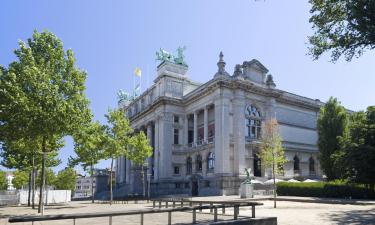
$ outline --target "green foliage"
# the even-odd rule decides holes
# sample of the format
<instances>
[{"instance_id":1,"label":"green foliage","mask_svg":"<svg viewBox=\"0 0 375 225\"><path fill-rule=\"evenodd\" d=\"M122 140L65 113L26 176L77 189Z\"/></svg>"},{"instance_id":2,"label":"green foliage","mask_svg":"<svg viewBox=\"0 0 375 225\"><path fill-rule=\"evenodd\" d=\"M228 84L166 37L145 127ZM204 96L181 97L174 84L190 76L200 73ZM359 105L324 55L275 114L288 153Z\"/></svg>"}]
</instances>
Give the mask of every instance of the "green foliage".
<instances>
[{"instance_id":1,"label":"green foliage","mask_svg":"<svg viewBox=\"0 0 375 225\"><path fill-rule=\"evenodd\" d=\"M21 138L41 140L41 150L44 154L55 149L47 148L51 145L54 146L54 141L58 141L62 137L72 134L90 121L91 117L91 113L88 107L89 102L84 94L85 88L86 73L78 69L75 64L75 58L72 50L64 51L62 41L50 32L46 31L40 32L34 31L32 38L28 38L27 43L19 41L19 47L15 52L17 59L9 65L7 69L3 68L1 73L0 82L0 98L2 101L0 107L0 119L1 123L0 132L2 139L1 141L6 143L12 140L18 140ZM43 196L40 197L40 209L43 214ZM46 157L42 157L42 173L44 172L45 160ZM41 185L43 191L43 182Z\"/></svg>"},{"instance_id":2,"label":"green foliage","mask_svg":"<svg viewBox=\"0 0 375 225\"><path fill-rule=\"evenodd\" d=\"M113 168L113 160L121 156L127 156L129 148L130 142L130 136L133 131L130 125L128 120L125 116L124 110L120 109L115 110L110 110L106 116L108 124L105 127L104 152L104 158L111 159L110 188L110 204L112 203L113 197L113 189L112 191L113 183L113 178L112 174Z\"/></svg>"},{"instance_id":3,"label":"green foliage","mask_svg":"<svg viewBox=\"0 0 375 225\"><path fill-rule=\"evenodd\" d=\"M132 148L130 148L128 155L127 153L127 158L136 164L141 165L144 163L146 159L152 155L152 148L149 144L149 142L145 134L142 131L137 134L131 137L131 141L130 141Z\"/></svg>"},{"instance_id":4,"label":"green foliage","mask_svg":"<svg viewBox=\"0 0 375 225\"><path fill-rule=\"evenodd\" d=\"M58 173L55 180L54 185L57 190L69 190L74 191L75 189L77 177L76 173L73 168L68 167L68 168L58 172Z\"/></svg>"},{"instance_id":5,"label":"green foliage","mask_svg":"<svg viewBox=\"0 0 375 225\"><path fill-rule=\"evenodd\" d=\"M313 197L321 197L344 198L352 198L356 199L369 198L375 198L375 190L368 189L363 186L365 185L349 185L344 183L338 182L317 182L305 183L283 182L278 182L277 185L277 194L280 196L290 196Z\"/></svg>"},{"instance_id":6,"label":"green foliage","mask_svg":"<svg viewBox=\"0 0 375 225\"><path fill-rule=\"evenodd\" d=\"M327 103L321 108L317 123L318 135L319 159L321 167L327 177L328 180L332 180L344 177L345 166L343 162L345 158L345 144L349 137L349 130L348 126L349 122L349 117L347 112L344 107L341 106L337 99L331 97Z\"/></svg>"},{"instance_id":7,"label":"green foliage","mask_svg":"<svg viewBox=\"0 0 375 225\"><path fill-rule=\"evenodd\" d=\"M105 137L105 141L104 154L107 159L112 158L117 158L121 156L126 156L128 152L128 148L130 143L130 136L133 131L130 125L128 120L125 116L123 110L120 109L116 110L109 110L108 114L104 116L107 118L108 125L105 126L105 130L106 134Z\"/></svg>"},{"instance_id":8,"label":"green foliage","mask_svg":"<svg viewBox=\"0 0 375 225\"><path fill-rule=\"evenodd\" d=\"M273 175L275 176L283 172L283 166L286 162L284 150L282 146L282 141L281 137L279 133L279 129L277 121L274 119L266 121L264 127L263 125L263 130L262 134L260 151L259 156L261 158L262 164L266 168L272 168Z\"/></svg>"},{"instance_id":9,"label":"green foliage","mask_svg":"<svg viewBox=\"0 0 375 225\"><path fill-rule=\"evenodd\" d=\"M75 152L77 156L76 158L70 157L69 162L72 166L81 163L86 171L88 166L92 171L92 166L96 164L99 160L104 158L104 152L103 150L105 138L104 131L105 127L98 122L94 122L96 123L91 123L81 129L75 133L74 138L75 143L74 148ZM90 170L90 175L92 172Z\"/></svg>"},{"instance_id":10,"label":"green foliage","mask_svg":"<svg viewBox=\"0 0 375 225\"><path fill-rule=\"evenodd\" d=\"M352 182L362 183L370 185L373 187L375 184L375 169L374 165L375 159L375 106L370 106L372 107L368 107L366 112L360 112L353 114L351 118L350 133L350 143L347 144L347 156L346 160L347 172L347 178Z\"/></svg>"},{"instance_id":11,"label":"green foliage","mask_svg":"<svg viewBox=\"0 0 375 225\"><path fill-rule=\"evenodd\" d=\"M17 170L13 173L14 179L12 180L13 186L17 189L26 188L28 184L29 180L29 171L25 171Z\"/></svg>"},{"instance_id":12,"label":"green foliage","mask_svg":"<svg viewBox=\"0 0 375 225\"><path fill-rule=\"evenodd\" d=\"M325 52L331 51L331 58L335 63L343 54L348 62L354 57L360 57L366 49L375 49L375 0L338 0L334 1L330 0L309 0L312 7L310 11L312 15L309 22L312 23L315 31L314 35L309 37L309 41L311 45L309 48L309 52L315 60L317 59Z\"/></svg>"},{"instance_id":13,"label":"green foliage","mask_svg":"<svg viewBox=\"0 0 375 225\"><path fill-rule=\"evenodd\" d=\"M282 146L282 139L279 133L279 128L278 123L276 119L272 119L265 121L264 125L262 128L262 133L260 150L259 157L261 158L262 164L266 168L271 168L274 187L277 188L276 183L276 175L282 173L284 164L286 162L284 150ZM276 189L274 192L274 208L276 208Z\"/></svg>"},{"instance_id":14,"label":"green foliage","mask_svg":"<svg viewBox=\"0 0 375 225\"><path fill-rule=\"evenodd\" d=\"M9 140L5 142L2 146L0 153L1 161L1 165L8 168L12 168L22 170L28 170L32 169L33 163L35 167L40 168L42 160L41 143L41 138L36 138L31 140L25 138L21 138L17 140ZM46 163L47 167L53 167L59 165L61 161L57 158L58 156L58 151L64 144L64 139L60 138L55 138L50 142L46 142L47 149L51 149L47 156Z\"/></svg>"},{"instance_id":15,"label":"green foliage","mask_svg":"<svg viewBox=\"0 0 375 225\"><path fill-rule=\"evenodd\" d=\"M45 184L48 186L54 186L56 180L56 176L52 169L50 168L46 168L45 171ZM41 181L41 176L42 174L40 169L37 174L36 181L36 185L40 187Z\"/></svg>"},{"instance_id":16,"label":"green foliage","mask_svg":"<svg viewBox=\"0 0 375 225\"><path fill-rule=\"evenodd\" d=\"M7 184L6 173L4 171L0 171L0 190L6 190L7 188Z\"/></svg>"}]
</instances>

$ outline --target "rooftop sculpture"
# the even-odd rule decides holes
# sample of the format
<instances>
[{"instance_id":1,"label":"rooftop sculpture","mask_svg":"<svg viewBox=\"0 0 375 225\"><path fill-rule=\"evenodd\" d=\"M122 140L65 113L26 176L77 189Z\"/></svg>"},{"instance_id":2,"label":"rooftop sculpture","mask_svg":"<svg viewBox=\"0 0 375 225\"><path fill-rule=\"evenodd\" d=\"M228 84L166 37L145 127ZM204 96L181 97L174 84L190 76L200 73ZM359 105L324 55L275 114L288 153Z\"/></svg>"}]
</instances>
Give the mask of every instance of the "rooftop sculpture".
<instances>
[{"instance_id":1,"label":"rooftop sculpture","mask_svg":"<svg viewBox=\"0 0 375 225\"><path fill-rule=\"evenodd\" d=\"M124 90L119 90L117 93L118 104L119 103L125 101L125 102L128 101L129 101L129 102L134 100L134 96L133 96L127 92L123 91Z\"/></svg>"},{"instance_id":2,"label":"rooftop sculpture","mask_svg":"<svg viewBox=\"0 0 375 225\"><path fill-rule=\"evenodd\" d=\"M160 49L160 50L156 52L156 60L159 61L163 62L166 61L171 62L180 65L188 66L184 60L185 59L184 52L186 49L185 45L184 47L178 47L176 51L177 51L177 56L173 55L167 51L161 48Z\"/></svg>"}]
</instances>

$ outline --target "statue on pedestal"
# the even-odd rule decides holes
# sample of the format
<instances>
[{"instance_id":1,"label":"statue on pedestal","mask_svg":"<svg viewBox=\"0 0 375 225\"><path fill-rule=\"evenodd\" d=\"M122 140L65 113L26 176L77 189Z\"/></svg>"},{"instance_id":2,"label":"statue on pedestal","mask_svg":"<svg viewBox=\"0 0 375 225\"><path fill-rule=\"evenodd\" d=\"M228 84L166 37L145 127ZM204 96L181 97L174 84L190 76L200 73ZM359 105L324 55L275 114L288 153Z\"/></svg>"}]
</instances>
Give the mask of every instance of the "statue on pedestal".
<instances>
[{"instance_id":1,"label":"statue on pedestal","mask_svg":"<svg viewBox=\"0 0 375 225\"><path fill-rule=\"evenodd\" d=\"M251 179L250 174L251 172L251 168L246 168L245 167L246 177L243 183L246 184L251 184Z\"/></svg>"}]
</instances>

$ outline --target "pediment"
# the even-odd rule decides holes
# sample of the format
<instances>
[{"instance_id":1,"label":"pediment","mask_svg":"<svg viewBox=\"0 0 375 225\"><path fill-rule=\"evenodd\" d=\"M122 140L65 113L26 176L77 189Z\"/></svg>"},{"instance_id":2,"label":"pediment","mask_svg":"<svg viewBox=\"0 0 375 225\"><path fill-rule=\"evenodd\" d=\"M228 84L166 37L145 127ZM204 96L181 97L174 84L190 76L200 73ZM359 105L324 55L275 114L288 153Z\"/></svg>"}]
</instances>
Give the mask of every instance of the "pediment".
<instances>
[{"instance_id":1,"label":"pediment","mask_svg":"<svg viewBox=\"0 0 375 225\"><path fill-rule=\"evenodd\" d=\"M250 60L252 61L244 62L244 67L248 67L249 68L255 69L264 74L267 74L269 71L262 63L255 59Z\"/></svg>"}]
</instances>

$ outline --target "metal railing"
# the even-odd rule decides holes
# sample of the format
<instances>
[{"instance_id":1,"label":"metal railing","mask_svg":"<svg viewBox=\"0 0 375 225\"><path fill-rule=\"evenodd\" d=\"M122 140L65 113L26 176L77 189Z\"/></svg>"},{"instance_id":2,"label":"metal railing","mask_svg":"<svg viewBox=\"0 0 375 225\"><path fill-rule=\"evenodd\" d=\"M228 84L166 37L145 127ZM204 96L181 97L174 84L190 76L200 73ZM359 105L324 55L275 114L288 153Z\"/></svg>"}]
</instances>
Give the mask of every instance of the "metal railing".
<instances>
[{"instance_id":1,"label":"metal railing","mask_svg":"<svg viewBox=\"0 0 375 225\"><path fill-rule=\"evenodd\" d=\"M197 224L197 211L201 212L205 209L210 209L210 213L213 213L213 220L214 222L218 221L218 209L222 209L222 214L225 215L225 209L233 206L233 220L238 220L239 216L239 208L242 207L252 206L252 218L255 218L255 206L262 205L262 203L254 202L241 202L197 201L188 200L182 199L178 199L178 201L174 201L177 199L160 199L158 200L153 200L153 209L136 210L124 212L125 211L111 212L83 213L75 214L46 215L44 216L14 216L9 218L8 223L17 223L32 222L32 224L37 221L44 221L67 220L72 220L73 225L75 225L77 219L91 218L108 217L108 224L112 225L113 217L121 216L134 215L140 215L140 224L143 225L144 223L144 214L168 213L168 225L172 225L172 212L192 212L192 224ZM169 202L173 203L172 204L172 208L167 207ZM157 201L159 204L159 209L155 209ZM189 202L189 206L184 206L185 202ZM177 206L176 202L180 203L180 207L175 207ZM162 203L164 202L165 208L162 208ZM248 218L250 217L240 216L243 218ZM194 204L198 204L198 206L193 206ZM209 205L202 205L207 204Z\"/></svg>"}]
</instances>

